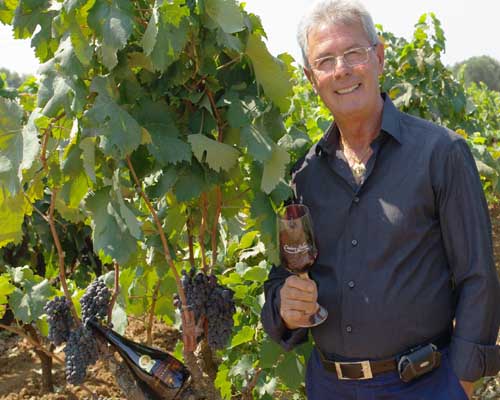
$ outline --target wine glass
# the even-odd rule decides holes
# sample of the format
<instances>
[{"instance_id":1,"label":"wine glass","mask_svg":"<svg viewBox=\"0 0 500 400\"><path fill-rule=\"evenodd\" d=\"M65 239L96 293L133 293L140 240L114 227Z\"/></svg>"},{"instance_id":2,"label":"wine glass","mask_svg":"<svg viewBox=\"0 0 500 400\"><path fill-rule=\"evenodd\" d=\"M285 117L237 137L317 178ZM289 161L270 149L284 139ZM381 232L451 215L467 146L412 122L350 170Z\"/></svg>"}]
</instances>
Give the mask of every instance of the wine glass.
<instances>
[{"instance_id":1,"label":"wine glass","mask_svg":"<svg viewBox=\"0 0 500 400\"><path fill-rule=\"evenodd\" d=\"M290 204L283 209L278 215L278 227L279 243L281 263L287 270L303 279L309 279L308 271L311 269L318 255L318 251L315 243L312 225L312 220L310 216L309 209L304 204ZM309 319L310 324L303 327L311 327L319 325L326 320L328 313L324 307L318 304L317 310Z\"/></svg>"}]
</instances>

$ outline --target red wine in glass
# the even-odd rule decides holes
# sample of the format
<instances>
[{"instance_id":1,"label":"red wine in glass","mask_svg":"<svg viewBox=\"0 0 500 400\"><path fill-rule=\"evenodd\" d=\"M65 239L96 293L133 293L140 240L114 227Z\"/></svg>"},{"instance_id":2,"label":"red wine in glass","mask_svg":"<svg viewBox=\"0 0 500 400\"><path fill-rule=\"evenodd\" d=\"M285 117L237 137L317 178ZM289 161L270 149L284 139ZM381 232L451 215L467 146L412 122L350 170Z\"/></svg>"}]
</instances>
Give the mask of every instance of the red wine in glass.
<instances>
[{"instance_id":1,"label":"red wine in glass","mask_svg":"<svg viewBox=\"0 0 500 400\"><path fill-rule=\"evenodd\" d=\"M291 272L304 279L309 279L308 272L313 266L318 255L318 251L315 243L312 224L312 220L307 206L300 204L292 204L285 207L283 211L278 215L278 227L280 255L282 265ZM304 327L311 327L321 324L328 316L326 309L318 304L317 312L309 317L310 324Z\"/></svg>"}]
</instances>

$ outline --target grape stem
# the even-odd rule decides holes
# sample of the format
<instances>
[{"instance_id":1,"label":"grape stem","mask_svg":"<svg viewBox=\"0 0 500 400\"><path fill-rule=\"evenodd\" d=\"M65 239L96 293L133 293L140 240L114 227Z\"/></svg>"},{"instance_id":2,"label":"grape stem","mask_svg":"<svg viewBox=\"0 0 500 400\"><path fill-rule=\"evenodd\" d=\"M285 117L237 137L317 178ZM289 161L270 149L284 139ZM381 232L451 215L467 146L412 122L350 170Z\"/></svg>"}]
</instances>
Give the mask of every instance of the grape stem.
<instances>
[{"instance_id":1,"label":"grape stem","mask_svg":"<svg viewBox=\"0 0 500 400\"><path fill-rule=\"evenodd\" d=\"M188 240L189 250L189 261L192 269L195 269L194 253L193 236L192 229L193 221L191 213L190 215L189 213L186 225L187 229Z\"/></svg>"},{"instance_id":2,"label":"grape stem","mask_svg":"<svg viewBox=\"0 0 500 400\"><path fill-rule=\"evenodd\" d=\"M55 226L54 217L54 213L55 205L57 194L57 188L53 188L52 193L48 217L48 221L55 245L58 253L59 263L59 276L64 293L67 300L69 300L71 312L76 323L79 327L81 323L73 303L71 300L72 298L68 289L66 281L65 267L64 254L57 231Z\"/></svg>"},{"instance_id":3,"label":"grape stem","mask_svg":"<svg viewBox=\"0 0 500 400\"><path fill-rule=\"evenodd\" d=\"M211 269L213 269L216 263L217 259L217 231L219 218L221 213L222 205L222 193L221 189L218 184L215 189L216 193L216 206L213 223L212 228L211 236L212 252L212 256Z\"/></svg>"},{"instance_id":4,"label":"grape stem","mask_svg":"<svg viewBox=\"0 0 500 400\"><path fill-rule=\"evenodd\" d=\"M253 398L252 392L255 387L262 372L262 368L257 368L252 379L244 389L242 393L242 400L252 400Z\"/></svg>"},{"instance_id":5,"label":"grape stem","mask_svg":"<svg viewBox=\"0 0 500 400\"><path fill-rule=\"evenodd\" d=\"M129 155L127 155L126 160L136 186L136 190L143 199L151 213L156 224L157 228L162 244L164 252L164 256L173 273L180 299L183 305L181 314L183 330L183 334L184 348L185 352L193 352L196 347L196 339L194 329L194 312L189 310L187 307L187 299L178 273L173 262L162 225L157 213L146 194L143 190L132 163Z\"/></svg>"},{"instance_id":6,"label":"grape stem","mask_svg":"<svg viewBox=\"0 0 500 400\"><path fill-rule=\"evenodd\" d=\"M110 324L112 320L112 311L117 298L119 293L119 265L115 260L114 262L114 288L112 296L109 303L107 319L108 319L108 324Z\"/></svg>"},{"instance_id":7,"label":"grape stem","mask_svg":"<svg viewBox=\"0 0 500 400\"><path fill-rule=\"evenodd\" d=\"M146 331L147 337L146 341L148 346L152 346L152 330L155 311L156 302L158 297L160 286L161 281L159 279L158 282L155 287L152 299L151 307L150 309L147 327Z\"/></svg>"},{"instance_id":8,"label":"grape stem","mask_svg":"<svg viewBox=\"0 0 500 400\"><path fill-rule=\"evenodd\" d=\"M202 211L202 215L201 224L199 230L199 242L201 250L201 254L203 270L208 275L208 267L206 262L205 247L205 232L207 221L207 199L206 192L202 192L200 199L200 207Z\"/></svg>"},{"instance_id":9,"label":"grape stem","mask_svg":"<svg viewBox=\"0 0 500 400\"><path fill-rule=\"evenodd\" d=\"M41 156L40 158L44 169L47 173L48 171L47 159L46 155L48 142L53 125L67 115L63 111L63 113L50 122L50 124L47 128L44 135L42 143Z\"/></svg>"}]
</instances>

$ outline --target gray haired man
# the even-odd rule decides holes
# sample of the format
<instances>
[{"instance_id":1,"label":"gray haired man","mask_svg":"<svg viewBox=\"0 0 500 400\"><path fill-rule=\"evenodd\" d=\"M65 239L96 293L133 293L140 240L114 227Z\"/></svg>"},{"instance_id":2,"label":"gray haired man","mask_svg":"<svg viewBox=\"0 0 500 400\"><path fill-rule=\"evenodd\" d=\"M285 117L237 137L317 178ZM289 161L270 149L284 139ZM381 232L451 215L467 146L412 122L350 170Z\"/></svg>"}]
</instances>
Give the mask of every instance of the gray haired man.
<instances>
[{"instance_id":1,"label":"gray haired man","mask_svg":"<svg viewBox=\"0 0 500 400\"><path fill-rule=\"evenodd\" d=\"M465 141L454 132L397 110L387 95L379 91L379 76L383 73L384 49L377 36L371 17L360 3L344 0L319 1L302 19L298 36L304 58L304 71L317 93L333 115L335 121L292 174L296 197L309 207L313 221L319 254L308 281L292 275L281 267L273 267L265 286L266 301L262 313L263 325L269 335L288 350L305 341L310 329L316 343L305 374L308 399L467 399L471 396L472 382L483 376L496 374L500 368L500 351L496 343L500 320L500 287L493 260L491 230L487 206L474 160ZM317 302L326 307L329 315L325 322L313 328L302 328L316 309Z\"/></svg>"}]
</instances>

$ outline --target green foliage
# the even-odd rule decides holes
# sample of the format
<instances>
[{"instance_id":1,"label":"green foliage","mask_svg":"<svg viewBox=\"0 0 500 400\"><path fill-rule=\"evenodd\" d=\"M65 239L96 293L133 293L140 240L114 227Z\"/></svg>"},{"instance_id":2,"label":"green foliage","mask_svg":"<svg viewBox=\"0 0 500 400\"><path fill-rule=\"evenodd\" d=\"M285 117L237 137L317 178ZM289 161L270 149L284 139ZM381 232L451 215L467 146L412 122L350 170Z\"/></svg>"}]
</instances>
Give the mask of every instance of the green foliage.
<instances>
[{"instance_id":1,"label":"green foliage","mask_svg":"<svg viewBox=\"0 0 500 400\"><path fill-rule=\"evenodd\" d=\"M478 57L473 57L456 64L452 68L453 74L458 78L460 78L462 74L465 83L467 87L473 83L477 84L484 83L488 89L500 92L500 62L489 56L482 56Z\"/></svg>"},{"instance_id":2,"label":"green foliage","mask_svg":"<svg viewBox=\"0 0 500 400\"><path fill-rule=\"evenodd\" d=\"M55 205L56 232L61 239L72 298L76 300L93 277L103 275L110 285L113 261L120 263L120 291L112 317L117 330L124 332L127 314L145 319L150 310L164 322L179 327L179 317L171 302L177 289L173 271L167 267L156 222L141 192L145 192L159 218L176 271L208 263L222 283L234 290L237 309L234 334L228 348L216 354L220 364L215 383L225 400L241 394L260 370L253 393L256 398L271 399L283 395L296 398L303 396L303 375L311 342L286 355L264 335L260 321L264 283L272 262L277 262L275 210L292 194L286 182L289 169L324 132L332 118L287 54L276 58L267 51L263 39L265 34L258 18L232 0L130 1L73 0L54 8L49 1L10 1L0 2L0 22L12 24L16 37L29 37L42 64L39 83L29 79L13 92L0 77L0 249L3 260L0 278L0 315L8 302L17 319L29 323L41 317L41 304L59 290L46 281L57 276L60 265L46 219L52 195L57 194ZM401 109L459 130L467 137L482 168L485 187L492 196L498 193L498 98L483 86L463 87L440 62L446 39L434 14L420 18L411 42L382 32L386 45L387 71L381 83ZM142 187L136 188L135 176ZM157 290L156 304L152 294Z\"/></svg>"}]
</instances>

